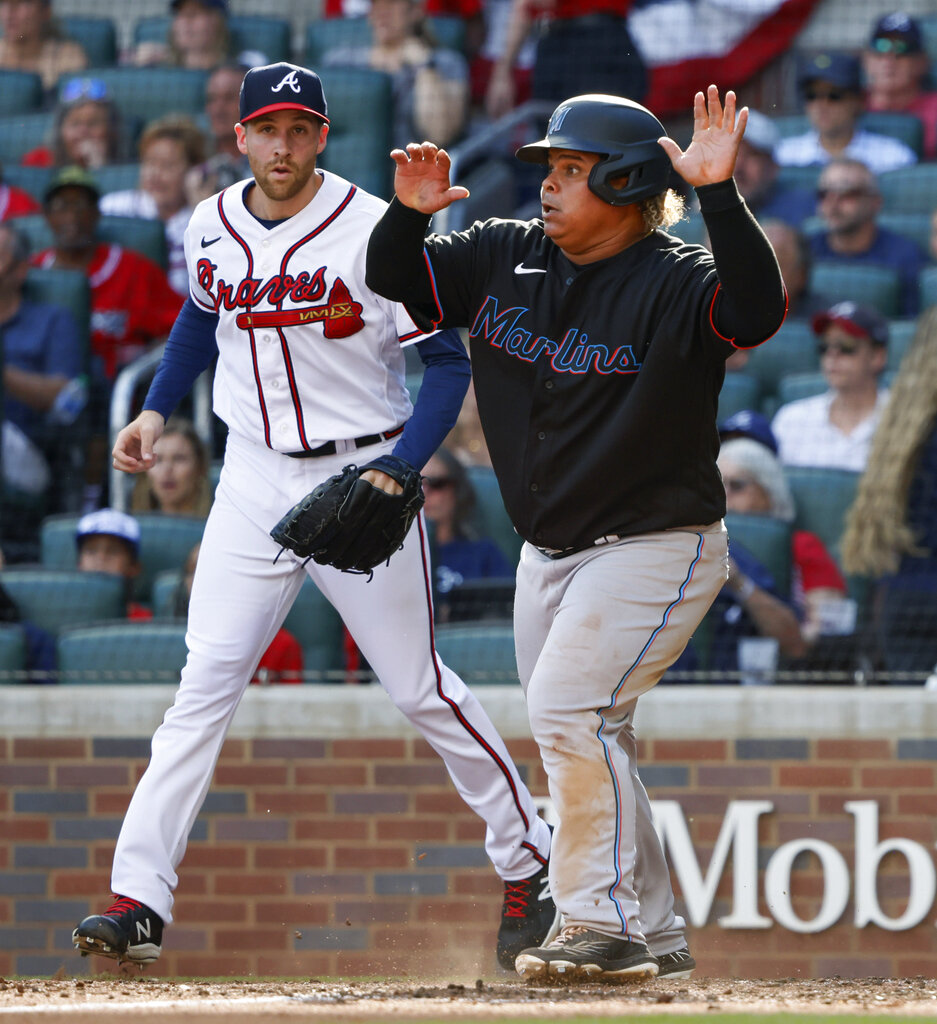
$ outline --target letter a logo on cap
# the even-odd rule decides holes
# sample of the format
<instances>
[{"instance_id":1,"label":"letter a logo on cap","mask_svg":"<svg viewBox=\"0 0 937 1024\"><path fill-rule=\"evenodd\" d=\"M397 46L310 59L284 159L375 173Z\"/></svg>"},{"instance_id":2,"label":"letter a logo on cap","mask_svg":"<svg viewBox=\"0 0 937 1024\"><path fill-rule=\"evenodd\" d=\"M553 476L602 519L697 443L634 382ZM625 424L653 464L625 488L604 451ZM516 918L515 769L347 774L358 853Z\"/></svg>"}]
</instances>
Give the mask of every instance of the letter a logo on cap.
<instances>
[{"instance_id":1,"label":"letter a logo on cap","mask_svg":"<svg viewBox=\"0 0 937 1024\"><path fill-rule=\"evenodd\" d=\"M270 91L276 93L283 89L287 84L295 94L299 94L302 90L295 71L291 71L275 86Z\"/></svg>"}]
</instances>

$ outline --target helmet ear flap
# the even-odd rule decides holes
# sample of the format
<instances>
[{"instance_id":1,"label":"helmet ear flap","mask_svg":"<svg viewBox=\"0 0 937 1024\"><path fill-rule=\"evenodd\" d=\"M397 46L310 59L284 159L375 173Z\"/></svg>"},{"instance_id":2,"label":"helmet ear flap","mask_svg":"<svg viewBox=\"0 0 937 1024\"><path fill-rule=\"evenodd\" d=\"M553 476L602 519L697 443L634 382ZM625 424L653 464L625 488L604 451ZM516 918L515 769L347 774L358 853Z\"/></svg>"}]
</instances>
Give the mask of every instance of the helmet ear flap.
<instances>
[{"instance_id":1,"label":"helmet ear flap","mask_svg":"<svg viewBox=\"0 0 937 1024\"><path fill-rule=\"evenodd\" d=\"M624 206L659 194L667 189L671 164L665 152L656 142L649 144L629 147L629 153L615 155L599 161L592 168L589 178L589 189L604 201L614 206ZM627 179L616 187L610 182L627 174Z\"/></svg>"}]
</instances>

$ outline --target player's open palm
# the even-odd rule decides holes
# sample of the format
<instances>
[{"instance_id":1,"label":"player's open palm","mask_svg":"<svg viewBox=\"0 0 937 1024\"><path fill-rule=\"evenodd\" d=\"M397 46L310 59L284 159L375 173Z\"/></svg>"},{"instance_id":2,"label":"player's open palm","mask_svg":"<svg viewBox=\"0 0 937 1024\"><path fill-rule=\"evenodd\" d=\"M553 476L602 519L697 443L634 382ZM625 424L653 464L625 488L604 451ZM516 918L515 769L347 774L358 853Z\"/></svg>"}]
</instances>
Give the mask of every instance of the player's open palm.
<instances>
[{"instance_id":1,"label":"player's open palm","mask_svg":"<svg viewBox=\"0 0 937 1024\"><path fill-rule=\"evenodd\" d=\"M451 161L447 152L428 142L407 144L406 151L397 148L390 153L396 165L394 185L397 198L405 205L426 214L432 214L447 207L454 201L466 198L470 193L463 186L450 186L450 176Z\"/></svg>"},{"instance_id":2,"label":"player's open palm","mask_svg":"<svg viewBox=\"0 0 937 1024\"><path fill-rule=\"evenodd\" d=\"M685 152L670 138L659 139L677 172L693 187L726 181L733 174L739 147L748 117L748 109L744 108L736 114L736 97L733 91L726 92L724 107L720 100L718 88L714 85L709 85L706 97L701 91L696 94L694 102L694 132L690 143Z\"/></svg>"}]
</instances>

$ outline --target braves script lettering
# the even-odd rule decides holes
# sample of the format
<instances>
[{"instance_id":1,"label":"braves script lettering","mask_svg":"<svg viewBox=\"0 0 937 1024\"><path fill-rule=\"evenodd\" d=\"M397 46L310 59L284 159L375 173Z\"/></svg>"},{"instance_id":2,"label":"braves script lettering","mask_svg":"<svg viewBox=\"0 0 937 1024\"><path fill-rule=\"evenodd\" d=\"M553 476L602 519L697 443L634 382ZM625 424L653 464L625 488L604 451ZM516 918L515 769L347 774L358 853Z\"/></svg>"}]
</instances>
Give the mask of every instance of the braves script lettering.
<instances>
[{"instance_id":1,"label":"braves script lettering","mask_svg":"<svg viewBox=\"0 0 937 1024\"><path fill-rule=\"evenodd\" d=\"M612 350L603 343L590 342L589 336L575 328L568 330L561 341L535 335L521 325L530 309L520 306L500 310L496 297L488 296L482 305L469 332L471 338L485 339L490 344L523 361L532 362L542 357L549 359L551 367L555 372L581 374L592 370L601 374L633 374L640 370L641 364L636 361L631 345L622 345Z\"/></svg>"}]
</instances>

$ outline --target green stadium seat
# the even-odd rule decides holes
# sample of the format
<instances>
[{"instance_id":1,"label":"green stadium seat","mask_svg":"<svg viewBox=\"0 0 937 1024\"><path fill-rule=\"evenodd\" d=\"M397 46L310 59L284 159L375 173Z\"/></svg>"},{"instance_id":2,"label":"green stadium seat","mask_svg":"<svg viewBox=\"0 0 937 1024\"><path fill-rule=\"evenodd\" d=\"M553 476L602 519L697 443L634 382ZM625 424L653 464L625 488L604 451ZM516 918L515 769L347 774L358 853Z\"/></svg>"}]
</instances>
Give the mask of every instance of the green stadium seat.
<instances>
[{"instance_id":1,"label":"green stadium seat","mask_svg":"<svg viewBox=\"0 0 937 1024\"><path fill-rule=\"evenodd\" d=\"M826 296L832 302L849 300L872 306L886 317L897 317L900 313L900 303L901 285L898 270L888 267L860 264L843 263L835 261L819 261L813 264L810 274L810 287L815 293Z\"/></svg>"},{"instance_id":2,"label":"green stadium seat","mask_svg":"<svg viewBox=\"0 0 937 1024\"><path fill-rule=\"evenodd\" d=\"M879 226L903 236L914 242L921 248L926 251L929 245L930 231L930 222L929 218L919 213L911 212L894 213L886 212L880 215L878 219Z\"/></svg>"},{"instance_id":3,"label":"green stadium seat","mask_svg":"<svg viewBox=\"0 0 937 1024\"><path fill-rule=\"evenodd\" d=\"M120 191L136 189L139 185L140 166L138 162L128 162L130 163L109 164L95 170L93 174L102 194Z\"/></svg>"},{"instance_id":4,"label":"green stadium seat","mask_svg":"<svg viewBox=\"0 0 937 1024\"><path fill-rule=\"evenodd\" d=\"M776 127L781 137L784 138L800 135L810 131L811 126L809 120L805 114L795 114L791 115L784 115L774 116L770 119Z\"/></svg>"},{"instance_id":5,"label":"green stadium seat","mask_svg":"<svg viewBox=\"0 0 937 1024\"><path fill-rule=\"evenodd\" d=\"M137 683L176 684L187 657L184 623L160 621L120 621L63 630L57 641L59 680L61 684L118 684Z\"/></svg>"},{"instance_id":6,"label":"green stadium seat","mask_svg":"<svg viewBox=\"0 0 937 1024\"><path fill-rule=\"evenodd\" d=\"M41 203L46 188L54 173L52 168L29 167L6 162L3 166L2 178L8 184L22 189L29 193L37 202ZM28 218L17 218L17 224L21 223Z\"/></svg>"},{"instance_id":7,"label":"green stadium seat","mask_svg":"<svg viewBox=\"0 0 937 1024\"><path fill-rule=\"evenodd\" d=\"M729 540L729 552L731 556L733 542L739 543L760 561L772 575L780 594L788 595L790 591L792 550L791 546L792 524L768 516L727 513L725 519Z\"/></svg>"},{"instance_id":8,"label":"green stadium seat","mask_svg":"<svg viewBox=\"0 0 937 1024\"><path fill-rule=\"evenodd\" d=\"M505 509L499 486L493 470L489 467L481 466L469 466L466 471L476 496L476 513L477 527L481 535L495 541L512 567L517 565L523 540L516 532Z\"/></svg>"},{"instance_id":9,"label":"green stadium seat","mask_svg":"<svg viewBox=\"0 0 937 1024\"><path fill-rule=\"evenodd\" d=\"M911 345L918 325L916 320L909 319L905 320L892 320L889 325L888 358L885 371L893 373L897 372L903 359Z\"/></svg>"},{"instance_id":10,"label":"green stadium seat","mask_svg":"<svg viewBox=\"0 0 937 1024\"><path fill-rule=\"evenodd\" d=\"M749 358L745 366L745 373L758 379L762 396L775 396L781 380L786 376L793 373L815 372L819 370L819 359L817 351L817 338L806 320L787 320L775 335L757 348L750 351Z\"/></svg>"},{"instance_id":11,"label":"green stadium seat","mask_svg":"<svg viewBox=\"0 0 937 1024\"><path fill-rule=\"evenodd\" d=\"M152 513L134 513L141 527L140 561L143 569L136 581L135 592L136 599L144 603L151 602L153 584L158 574L166 570L181 569L193 546L201 541L204 530L205 520L198 517L167 515L153 511Z\"/></svg>"},{"instance_id":12,"label":"green stadium seat","mask_svg":"<svg viewBox=\"0 0 937 1024\"><path fill-rule=\"evenodd\" d=\"M937 305L937 266L927 266L919 273L919 289L920 301L922 310Z\"/></svg>"},{"instance_id":13,"label":"green stadium seat","mask_svg":"<svg viewBox=\"0 0 937 1024\"><path fill-rule=\"evenodd\" d=\"M429 29L440 47L457 51L464 54L466 43L466 26L465 19L459 16L439 15L431 15L426 19Z\"/></svg>"},{"instance_id":14,"label":"green stadium seat","mask_svg":"<svg viewBox=\"0 0 937 1024\"><path fill-rule=\"evenodd\" d=\"M243 51L258 51L266 57L269 63L291 60L291 24L286 18L231 13L228 17L228 25L232 42L232 49L235 53ZM170 17L166 15L142 17L134 24L133 39L135 45L144 42L165 42L168 37Z\"/></svg>"},{"instance_id":15,"label":"green stadium seat","mask_svg":"<svg viewBox=\"0 0 937 1024\"><path fill-rule=\"evenodd\" d=\"M321 677L310 681L326 683L342 681L343 653L343 627L341 618L336 610L313 582L307 578L303 583L295 601L287 615L283 625L297 640L303 648L304 673L321 673Z\"/></svg>"},{"instance_id":16,"label":"green stadium seat","mask_svg":"<svg viewBox=\"0 0 937 1024\"><path fill-rule=\"evenodd\" d=\"M791 187L796 187L815 191L822 167L818 165L810 165L808 166L783 166L779 168L777 180L780 184Z\"/></svg>"},{"instance_id":17,"label":"green stadium seat","mask_svg":"<svg viewBox=\"0 0 937 1024\"><path fill-rule=\"evenodd\" d=\"M436 648L444 663L455 672L470 686L477 684L516 684L518 680L516 662L513 626L508 624L495 625L489 624L471 625L459 625L454 626L440 625L435 632Z\"/></svg>"},{"instance_id":18,"label":"green stadium seat","mask_svg":"<svg viewBox=\"0 0 937 1024\"><path fill-rule=\"evenodd\" d=\"M744 409L754 409L758 407L761 387L758 378L743 371L731 371L726 373L724 382L719 395L718 408L718 419L722 420Z\"/></svg>"},{"instance_id":19,"label":"green stadium seat","mask_svg":"<svg viewBox=\"0 0 937 1024\"><path fill-rule=\"evenodd\" d=\"M122 617L126 611L126 597L123 579L102 573L80 572L76 569L54 569L41 566L7 568L0 575L0 582L18 607L24 620L55 634L67 626Z\"/></svg>"},{"instance_id":20,"label":"green stadium seat","mask_svg":"<svg viewBox=\"0 0 937 1024\"><path fill-rule=\"evenodd\" d=\"M25 634L22 627L16 624L1 624L0 629L0 684L14 684L25 680L27 646Z\"/></svg>"},{"instance_id":21,"label":"green stadium seat","mask_svg":"<svg viewBox=\"0 0 937 1024\"><path fill-rule=\"evenodd\" d=\"M930 162L923 162L882 173L877 178L882 197L884 213L916 213L928 218L937 206L937 164Z\"/></svg>"},{"instance_id":22,"label":"green stadium seat","mask_svg":"<svg viewBox=\"0 0 937 1024\"><path fill-rule=\"evenodd\" d=\"M864 130L889 137L904 143L920 157L923 151L923 125L920 119L914 114L890 111L865 112L859 124Z\"/></svg>"},{"instance_id":23,"label":"green stadium seat","mask_svg":"<svg viewBox=\"0 0 937 1024\"><path fill-rule=\"evenodd\" d=\"M829 387L822 373L793 374L787 375L780 381L777 391L777 397L779 405L784 405L790 402L815 395L824 393ZM809 439L805 439L805 444L809 443Z\"/></svg>"},{"instance_id":24,"label":"green stadium seat","mask_svg":"<svg viewBox=\"0 0 937 1024\"><path fill-rule=\"evenodd\" d=\"M150 604L155 618L162 619L178 618L175 611L175 597L182 575L181 569L168 569L158 572L155 576L152 584L150 596Z\"/></svg>"},{"instance_id":25,"label":"green stadium seat","mask_svg":"<svg viewBox=\"0 0 937 1024\"><path fill-rule=\"evenodd\" d=\"M319 159L322 166L358 185L368 192L386 199L390 198L394 165L390 158L393 111L392 79L388 74L368 69L330 67L324 70L321 75L328 105L331 125L327 144Z\"/></svg>"},{"instance_id":26,"label":"green stadium seat","mask_svg":"<svg viewBox=\"0 0 937 1024\"><path fill-rule=\"evenodd\" d=\"M784 473L793 495L796 511L795 525L798 529L807 530L819 536L834 557L839 559L840 543L848 511L854 501L860 474L842 469L811 467L784 466Z\"/></svg>"},{"instance_id":27,"label":"green stadium seat","mask_svg":"<svg viewBox=\"0 0 937 1024\"><path fill-rule=\"evenodd\" d=\"M134 118L146 123L167 114L173 113L197 116L204 109L204 95L208 72L203 70L174 67L144 67L122 66L89 69L78 75L65 75L60 79L59 91L74 77L94 77L104 83L118 108L125 117Z\"/></svg>"},{"instance_id":28,"label":"green stadium seat","mask_svg":"<svg viewBox=\"0 0 937 1024\"><path fill-rule=\"evenodd\" d=\"M87 55L89 65L93 67L107 67L115 64L117 59L117 36L115 23L108 17L93 17L63 14L56 18L65 36L74 40L81 44Z\"/></svg>"},{"instance_id":29,"label":"green stadium seat","mask_svg":"<svg viewBox=\"0 0 937 1024\"><path fill-rule=\"evenodd\" d=\"M0 114L21 114L25 112L39 110L43 103L43 89L41 77L33 72L2 69L0 73Z\"/></svg>"},{"instance_id":30,"label":"green stadium seat","mask_svg":"<svg viewBox=\"0 0 937 1024\"><path fill-rule=\"evenodd\" d=\"M922 13L920 14L915 14L915 19L920 27L924 42L924 46L932 65L937 65L937 13Z\"/></svg>"},{"instance_id":31,"label":"green stadium seat","mask_svg":"<svg viewBox=\"0 0 937 1024\"><path fill-rule=\"evenodd\" d=\"M162 220L105 215L100 218L97 236L103 241L115 243L142 254L166 270L168 260L165 230ZM53 235L43 215L36 214L16 219L16 226L26 237L32 252L38 252L53 245Z\"/></svg>"},{"instance_id":32,"label":"green stadium seat","mask_svg":"<svg viewBox=\"0 0 937 1024\"><path fill-rule=\"evenodd\" d=\"M18 164L25 154L35 148L47 143L51 136L54 116L50 111L33 111L0 115L0 163L4 164L4 179L9 180L8 173L12 165Z\"/></svg>"},{"instance_id":33,"label":"green stadium seat","mask_svg":"<svg viewBox=\"0 0 937 1024\"><path fill-rule=\"evenodd\" d=\"M90 310L91 306L90 285L87 277L82 271L76 270L52 268L29 268L24 286L24 297L29 302L55 304L67 308L74 318L79 330L79 334L84 350L84 364L87 368L90 358Z\"/></svg>"},{"instance_id":34,"label":"green stadium seat","mask_svg":"<svg viewBox=\"0 0 937 1024\"><path fill-rule=\"evenodd\" d=\"M371 41L370 25L366 17L354 17L350 18L331 18L309 19L306 26L304 41L304 60L307 67L321 71L324 65L326 55L333 50L348 47L368 46ZM325 89L327 101L331 104L331 96L327 84Z\"/></svg>"}]
</instances>

